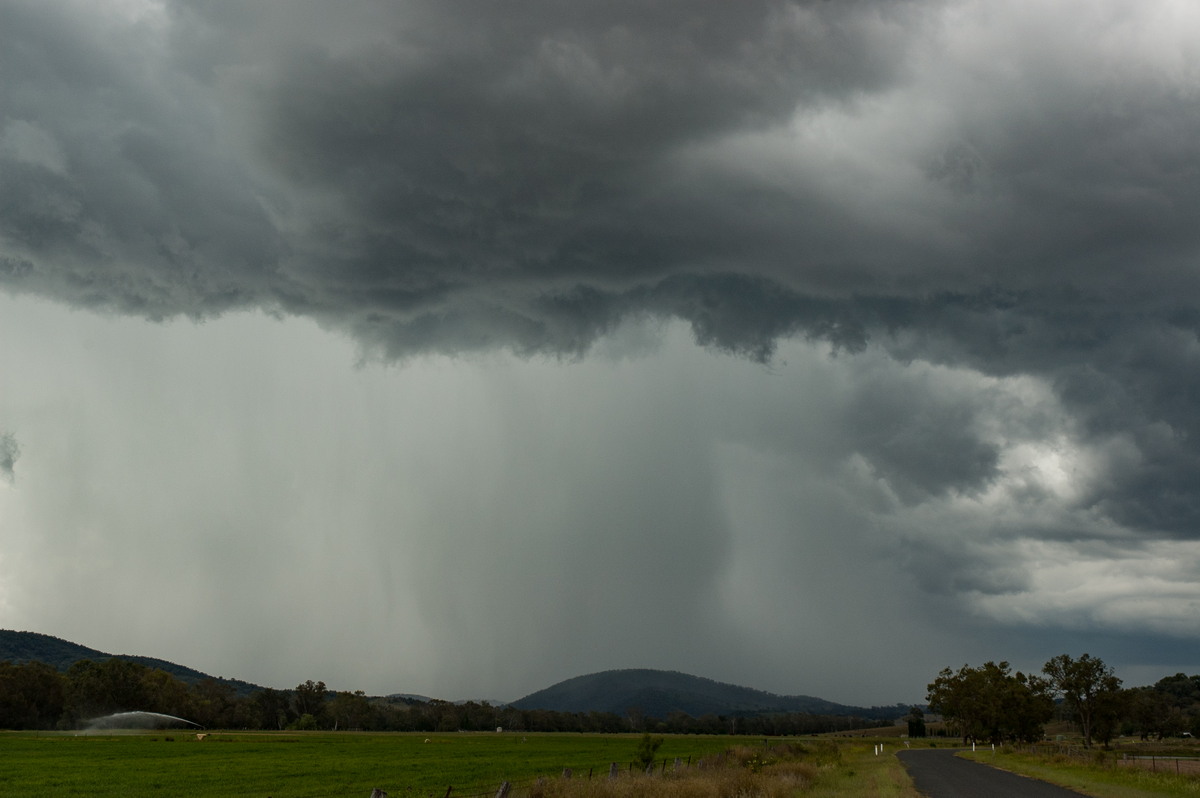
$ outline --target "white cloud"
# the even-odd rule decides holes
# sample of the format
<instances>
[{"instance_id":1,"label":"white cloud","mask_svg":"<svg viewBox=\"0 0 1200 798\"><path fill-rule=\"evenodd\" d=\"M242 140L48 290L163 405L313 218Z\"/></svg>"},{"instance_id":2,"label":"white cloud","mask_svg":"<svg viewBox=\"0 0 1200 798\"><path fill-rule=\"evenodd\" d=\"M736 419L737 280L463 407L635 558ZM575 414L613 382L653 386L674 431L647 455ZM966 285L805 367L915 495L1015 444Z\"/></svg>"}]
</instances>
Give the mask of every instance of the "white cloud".
<instances>
[{"instance_id":1,"label":"white cloud","mask_svg":"<svg viewBox=\"0 0 1200 798\"><path fill-rule=\"evenodd\" d=\"M1025 539L1013 546L1018 566L1029 574L1028 588L1017 593L976 596L973 601L979 612L1002 623L1041 626L1075 630L1108 630L1112 632L1139 633L1151 632L1184 638L1194 637L1200 630L1200 587L1194 578L1200 567L1200 543L1193 541L1158 541L1141 546L1103 546Z\"/></svg>"}]
</instances>

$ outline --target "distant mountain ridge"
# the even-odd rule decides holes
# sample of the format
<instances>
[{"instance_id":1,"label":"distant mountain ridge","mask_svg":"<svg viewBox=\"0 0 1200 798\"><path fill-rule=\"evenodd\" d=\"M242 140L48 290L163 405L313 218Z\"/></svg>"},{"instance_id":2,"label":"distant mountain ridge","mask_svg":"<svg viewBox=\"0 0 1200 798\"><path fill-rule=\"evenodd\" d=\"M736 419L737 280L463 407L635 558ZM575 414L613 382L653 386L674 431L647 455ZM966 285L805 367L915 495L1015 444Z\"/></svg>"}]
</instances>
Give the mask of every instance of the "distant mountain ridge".
<instances>
[{"instance_id":1,"label":"distant mountain ridge","mask_svg":"<svg viewBox=\"0 0 1200 798\"><path fill-rule=\"evenodd\" d=\"M740 716L791 713L827 715L850 715L876 719L890 719L903 715L908 709L900 705L885 707L861 707L845 705L805 695L782 696L759 690L720 682L679 672L647 669L626 669L605 671L571 678L512 702L512 706L522 709L539 709L564 712L609 712L623 716L633 707L648 716L662 718L673 712L682 712L697 718L706 715Z\"/></svg>"},{"instance_id":2,"label":"distant mountain ridge","mask_svg":"<svg viewBox=\"0 0 1200 798\"><path fill-rule=\"evenodd\" d=\"M43 662L60 671L65 671L78 660L89 660L101 662L111 659L117 659L137 663L148 667L165 671L181 681L190 685L208 679L233 686L239 695L246 695L264 688L244 681L211 676L195 669L157 658L133 655L111 654L45 634L25 631L0 630L0 661L10 661L18 664L33 661Z\"/></svg>"},{"instance_id":3,"label":"distant mountain ridge","mask_svg":"<svg viewBox=\"0 0 1200 798\"><path fill-rule=\"evenodd\" d=\"M889 720L903 716L909 710L906 705L867 707L845 705L806 695L784 696L674 671L643 669L608 670L568 679L507 704L518 709L537 709L570 713L609 712L623 717L634 707L648 717L664 719L673 712L682 712L696 719L708 715L740 717L790 713L844 716ZM208 679L232 686L239 695L245 696L265 688L237 679L214 677L190 667L152 657L107 653L45 634L25 631L0 630L0 661L20 663L40 661L64 672L78 660L106 661L114 658L165 671L189 686ZM437 699L397 692L389 698L428 703Z\"/></svg>"}]
</instances>

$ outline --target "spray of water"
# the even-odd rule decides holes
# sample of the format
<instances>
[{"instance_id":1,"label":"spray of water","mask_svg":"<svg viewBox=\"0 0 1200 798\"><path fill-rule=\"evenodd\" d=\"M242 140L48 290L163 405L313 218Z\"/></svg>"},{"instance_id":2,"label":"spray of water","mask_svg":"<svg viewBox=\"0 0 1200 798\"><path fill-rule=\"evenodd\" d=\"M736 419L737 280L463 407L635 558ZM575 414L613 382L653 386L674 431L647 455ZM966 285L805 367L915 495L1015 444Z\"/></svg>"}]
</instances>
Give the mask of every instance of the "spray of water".
<instances>
[{"instance_id":1,"label":"spray of water","mask_svg":"<svg viewBox=\"0 0 1200 798\"><path fill-rule=\"evenodd\" d=\"M140 729L154 729L185 725L202 728L198 723L182 718L161 713L144 711L126 711L112 714L90 720L85 727L84 732L95 732L111 730Z\"/></svg>"}]
</instances>

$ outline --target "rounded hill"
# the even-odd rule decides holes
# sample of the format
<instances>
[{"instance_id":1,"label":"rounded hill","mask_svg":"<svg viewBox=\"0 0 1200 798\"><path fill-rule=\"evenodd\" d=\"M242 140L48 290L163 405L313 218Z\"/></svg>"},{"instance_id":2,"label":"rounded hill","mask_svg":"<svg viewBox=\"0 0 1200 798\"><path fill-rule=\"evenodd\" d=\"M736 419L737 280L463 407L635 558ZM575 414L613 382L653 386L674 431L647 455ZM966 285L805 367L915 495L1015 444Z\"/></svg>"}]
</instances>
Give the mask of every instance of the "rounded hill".
<instances>
[{"instance_id":1,"label":"rounded hill","mask_svg":"<svg viewBox=\"0 0 1200 798\"><path fill-rule=\"evenodd\" d=\"M693 717L708 715L749 715L783 713L829 714L834 715L851 714L864 715L864 708L847 706L809 696L782 696L755 689L728 684L679 672L648 669L626 669L605 671L568 679L512 702L512 706L523 709L538 709L565 712L609 712L623 716L633 708L651 717L665 718L671 712L682 712Z\"/></svg>"}]
</instances>

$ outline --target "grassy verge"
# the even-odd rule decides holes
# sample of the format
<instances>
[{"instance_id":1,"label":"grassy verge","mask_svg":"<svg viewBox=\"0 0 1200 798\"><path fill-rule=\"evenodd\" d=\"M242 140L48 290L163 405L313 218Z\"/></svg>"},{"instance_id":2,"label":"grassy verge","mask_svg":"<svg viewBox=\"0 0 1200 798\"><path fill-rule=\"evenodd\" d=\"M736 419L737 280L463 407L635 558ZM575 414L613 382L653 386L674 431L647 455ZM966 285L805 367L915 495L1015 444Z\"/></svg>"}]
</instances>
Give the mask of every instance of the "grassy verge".
<instances>
[{"instance_id":1,"label":"grassy verge","mask_svg":"<svg viewBox=\"0 0 1200 798\"><path fill-rule=\"evenodd\" d=\"M1066 787L1096 798L1200 798L1200 777L1117 767L1113 759L1099 754L1091 762L1057 754L1028 754L1002 748L995 752L982 750L961 754L968 758Z\"/></svg>"},{"instance_id":2,"label":"grassy verge","mask_svg":"<svg viewBox=\"0 0 1200 798\"><path fill-rule=\"evenodd\" d=\"M895 755L898 748L895 740L864 740L840 743L841 758L840 766L826 771L808 794L818 798L839 798L843 796L877 796L881 798L920 798L907 772ZM874 748L875 744L884 745L884 751L877 755Z\"/></svg>"},{"instance_id":3,"label":"grassy verge","mask_svg":"<svg viewBox=\"0 0 1200 798\"><path fill-rule=\"evenodd\" d=\"M919 798L906 772L894 755L895 741L889 742L890 751L877 755L874 750L878 740L799 739L788 741L772 741L765 745L733 747L724 758L703 769L694 769L652 777L635 776L588 782L555 780L534 786L527 794L529 798L802 798L857 798L868 795L883 798Z\"/></svg>"}]
</instances>

